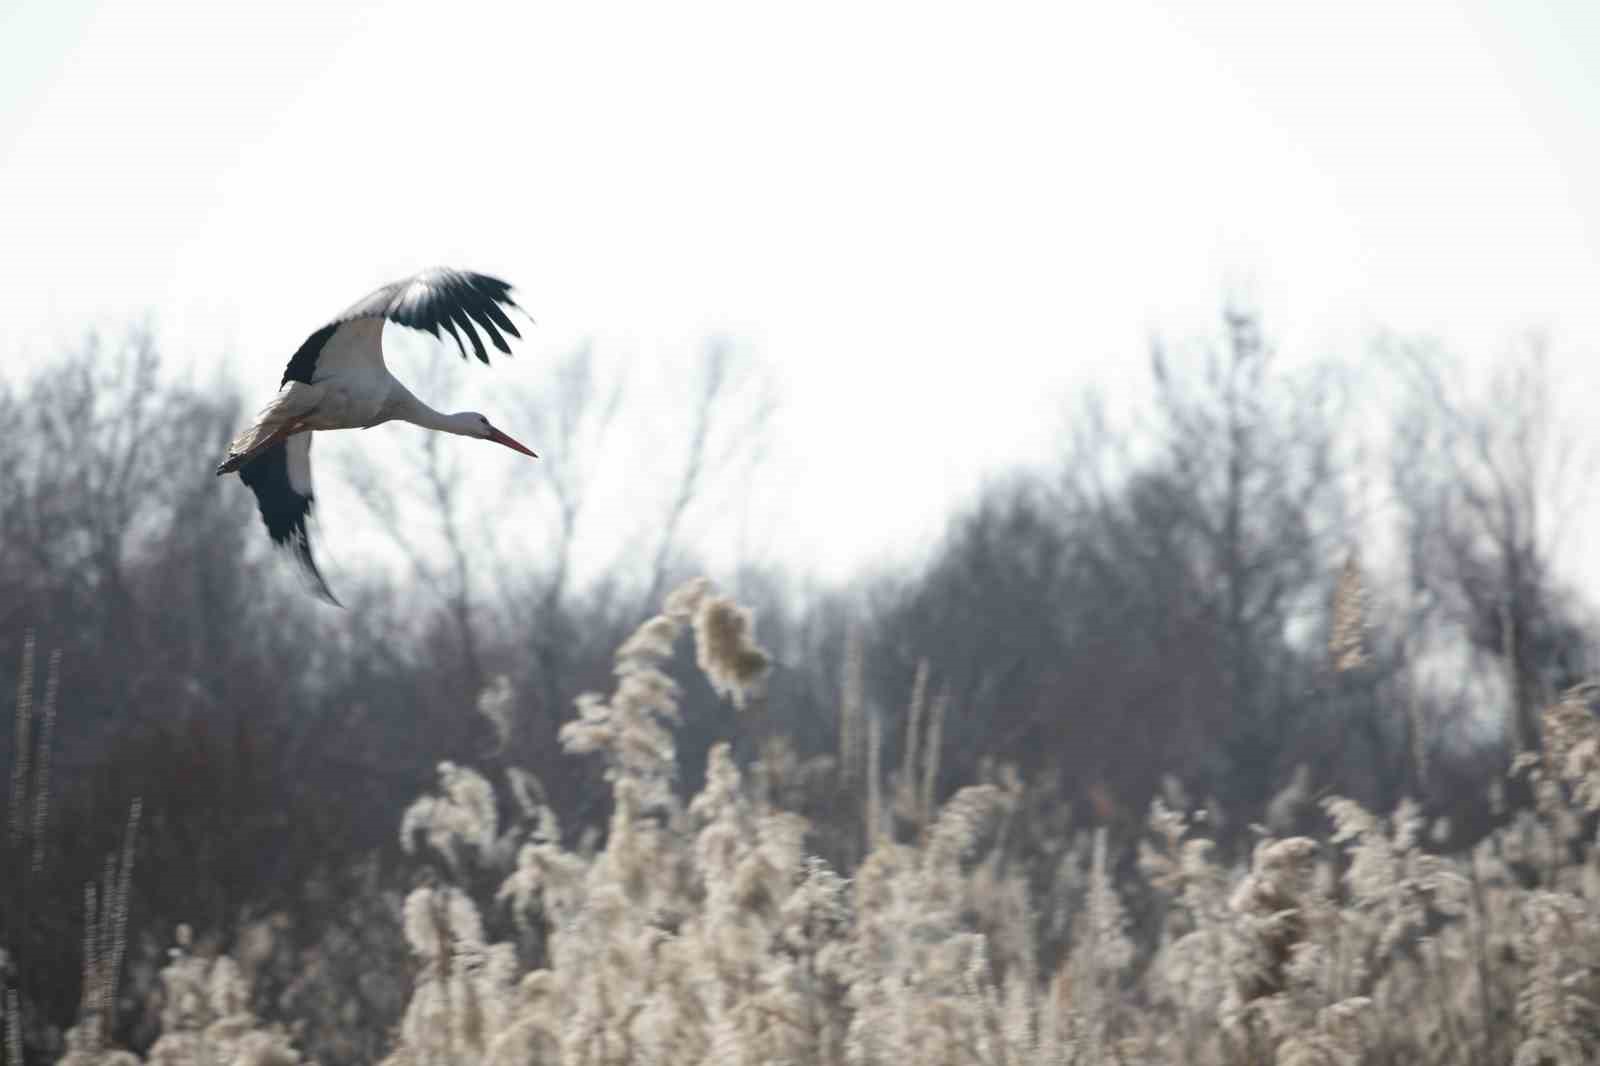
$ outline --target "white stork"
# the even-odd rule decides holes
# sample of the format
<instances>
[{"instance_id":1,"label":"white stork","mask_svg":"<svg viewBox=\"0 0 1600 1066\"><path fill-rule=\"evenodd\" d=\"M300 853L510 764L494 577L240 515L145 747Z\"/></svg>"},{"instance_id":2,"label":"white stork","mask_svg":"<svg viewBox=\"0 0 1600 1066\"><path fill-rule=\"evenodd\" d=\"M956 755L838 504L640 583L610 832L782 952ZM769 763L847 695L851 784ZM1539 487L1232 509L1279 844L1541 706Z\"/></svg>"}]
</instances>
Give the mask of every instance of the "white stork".
<instances>
[{"instance_id":1,"label":"white stork","mask_svg":"<svg viewBox=\"0 0 1600 1066\"><path fill-rule=\"evenodd\" d=\"M309 451L314 431L372 427L396 419L434 430L492 441L534 458L537 454L499 430L478 412L441 413L419 400L390 373L383 359L382 338L385 321L427 331L437 338L441 327L455 340L464 360L468 355L456 327L466 333L480 362L490 362L475 325L485 331L496 348L509 355L510 349L500 330L521 338L502 307L523 311L509 295L510 286L499 278L437 267L377 289L309 336L288 363L279 390L250 427L230 444L227 456L217 469L218 476L237 471L254 493L272 542L289 547L321 596L338 605L314 561L306 523L314 502Z\"/></svg>"}]
</instances>

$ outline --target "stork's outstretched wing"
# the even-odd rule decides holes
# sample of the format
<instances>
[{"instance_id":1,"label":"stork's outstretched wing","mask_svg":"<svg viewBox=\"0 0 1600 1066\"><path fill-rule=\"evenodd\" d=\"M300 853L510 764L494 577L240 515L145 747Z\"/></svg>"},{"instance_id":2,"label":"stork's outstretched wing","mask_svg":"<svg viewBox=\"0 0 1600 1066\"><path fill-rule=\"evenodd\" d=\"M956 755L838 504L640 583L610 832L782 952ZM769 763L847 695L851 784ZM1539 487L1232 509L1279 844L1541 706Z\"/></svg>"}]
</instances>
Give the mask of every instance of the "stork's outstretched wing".
<instances>
[{"instance_id":1,"label":"stork's outstretched wing","mask_svg":"<svg viewBox=\"0 0 1600 1066\"><path fill-rule=\"evenodd\" d=\"M457 344L463 358L468 354L460 333L464 331L478 359L486 364L490 361L479 330L486 332L491 343L506 355L511 353L503 332L521 338L505 309L526 313L510 296L510 284L483 274L440 267L427 270L375 290L310 335L291 358L281 382L297 381L310 385L340 371L353 368L383 368L382 330L385 320L440 336L441 327Z\"/></svg>"},{"instance_id":2,"label":"stork's outstretched wing","mask_svg":"<svg viewBox=\"0 0 1600 1066\"><path fill-rule=\"evenodd\" d=\"M468 336L477 358L486 364L490 361L477 329L481 327L495 347L507 355L511 350L501 331L517 338L521 336L503 307L525 313L510 296L510 284L488 275L440 267L429 269L376 290L334 319L333 324L367 318L383 318L404 326L424 330L438 338L441 327L452 336L465 360L468 356L457 327Z\"/></svg>"},{"instance_id":3,"label":"stork's outstretched wing","mask_svg":"<svg viewBox=\"0 0 1600 1066\"><path fill-rule=\"evenodd\" d=\"M302 432L269 447L239 467L240 478L254 491L262 517L274 544L290 549L316 594L337 606L341 606L318 569L313 556L307 524L314 502L309 454L313 433Z\"/></svg>"}]
</instances>

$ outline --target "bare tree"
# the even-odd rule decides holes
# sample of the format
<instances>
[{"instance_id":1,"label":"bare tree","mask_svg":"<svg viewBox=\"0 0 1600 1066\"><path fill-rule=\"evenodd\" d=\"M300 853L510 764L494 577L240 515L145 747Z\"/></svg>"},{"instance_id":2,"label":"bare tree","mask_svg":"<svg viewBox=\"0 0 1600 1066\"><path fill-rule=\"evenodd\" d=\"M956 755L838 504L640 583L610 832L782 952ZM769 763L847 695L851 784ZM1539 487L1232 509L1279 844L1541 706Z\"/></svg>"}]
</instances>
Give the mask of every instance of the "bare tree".
<instances>
[{"instance_id":1,"label":"bare tree","mask_svg":"<svg viewBox=\"0 0 1600 1066\"><path fill-rule=\"evenodd\" d=\"M570 688L569 665L577 640L566 603L572 590L574 555L602 458L607 454L624 396L621 376L603 382L591 345L586 343L562 358L552 371L553 386L522 406L521 415L541 444L541 465L538 479L519 478L506 487L508 497L532 484L536 502L550 518L548 525L540 525L539 558L548 562L530 574L532 588L513 583L517 594L507 607L522 629L530 635L543 711L560 722Z\"/></svg>"},{"instance_id":2,"label":"bare tree","mask_svg":"<svg viewBox=\"0 0 1600 1066\"><path fill-rule=\"evenodd\" d=\"M704 348L696 372L682 462L673 480L660 525L643 605L657 604L666 587L690 506L721 480L749 479L765 455L768 440L767 427L777 405L772 383L757 362L741 358L728 338L713 337Z\"/></svg>"},{"instance_id":3,"label":"bare tree","mask_svg":"<svg viewBox=\"0 0 1600 1066\"><path fill-rule=\"evenodd\" d=\"M425 433L410 447L396 450L406 458L399 483L421 487L422 493L409 495L396 490L395 471L387 471L365 459L348 465L348 476L359 497L409 561L414 577L441 603L458 657L460 686L468 693L475 692L485 679L476 616L474 557L486 544L471 537L473 520L465 487L471 491L456 445L435 433ZM423 392L447 403L456 395L457 378L447 360L429 360L419 370ZM420 526L414 519L419 509L431 516L430 530Z\"/></svg>"},{"instance_id":4,"label":"bare tree","mask_svg":"<svg viewBox=\"0 0 1600 1066\"><path fill-rule=\"evenodd\" d=\"M1392 478L1401 511L1407 562L1416 596L1413 624L1419 627L1438 621L1462 628L1472 645L1501 665L1509 697L1508 735L1519 749L1536 749L1540 743L1539 709L1584 671L1584 641L1573 601L1559 580L1554 562L1577 500L1577 489L1592 467L1592 458L1560 411L1554 394L1545 339L1532 335L1494 369L1483 392L1474 395L1461 368L1430 344L1385 339L1378 351L1402 371L1403 407L1396 421Z\"/></svg>"},{"instance_id":5,"label":"bare tree","mask_svg":"<svg viewBox=\"0 0 1600 1066\"><path fill-rule=\"evenodd\" d=\"M1292 626L1308 615L1322 615L1350 535L1337 432L1342 400L1339 378L1323 366L1298 374L1285 370L1265 337L1259 313L1230 307L1224 310L1222 343L1203 348L1198 377L1180 375L1160 343L1152 351L1157 413L1154 431L1164 450L1162 493L1171 516L1173 539L1218 638L1229 719L1224 745L1230 769L1225 776L1236 799L1252 806L1290 769L1282 763L1293 733L1307 727L1304 666L1289 639Z\"/></svg>"}]
</instances>

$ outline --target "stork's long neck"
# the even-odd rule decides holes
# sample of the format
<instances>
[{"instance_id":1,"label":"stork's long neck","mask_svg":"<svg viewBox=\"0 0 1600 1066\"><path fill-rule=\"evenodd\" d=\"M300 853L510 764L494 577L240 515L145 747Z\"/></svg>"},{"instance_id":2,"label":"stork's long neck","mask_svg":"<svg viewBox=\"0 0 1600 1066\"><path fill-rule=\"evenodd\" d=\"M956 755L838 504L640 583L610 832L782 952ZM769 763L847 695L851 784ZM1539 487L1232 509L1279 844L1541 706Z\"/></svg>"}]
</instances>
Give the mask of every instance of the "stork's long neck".
<instances>
[{"instance_id":1,"label":"stork's long neck","mask_svg":"<svg viewBox=\"0 0 1600 1066\"><path fill-rule=\"evenodd\" d=\"M400 398L394 405L395 411L393 418L433 430L456 434L463 434L463 428L453 415L438 411L416 397L402 386L396 386L401 394Z\"/></svg>"}]
</instances>

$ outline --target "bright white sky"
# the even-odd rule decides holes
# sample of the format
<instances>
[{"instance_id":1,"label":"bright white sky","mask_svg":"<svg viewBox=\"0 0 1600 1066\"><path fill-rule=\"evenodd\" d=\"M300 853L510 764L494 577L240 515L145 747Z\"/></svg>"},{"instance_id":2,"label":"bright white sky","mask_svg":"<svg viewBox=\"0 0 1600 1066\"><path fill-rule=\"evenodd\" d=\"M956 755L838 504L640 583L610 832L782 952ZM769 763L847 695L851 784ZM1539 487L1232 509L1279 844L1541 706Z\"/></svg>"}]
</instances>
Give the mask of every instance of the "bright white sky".
<instances>
[{"instance_id":1,"label":"bright white sky","mask_svg":"<svg viewBox=\"0 0 1600 1066\"><path fill-rule=\"evenodd\" d=\"M223 355L266 396L297 343L328 316L379 283L440 261L510 278L541 325L516 362L472 375L492 418L497 390L539 391L552 358L583 338L645 361L691 350L708 329L732 331L777 369L784 387L775 461L791 480L768 516L774 551L831 573L928 533L983 472L1042 455L1073 383L1142 378L1146 337L1208 330L1221 292L1244 278L1286 347L1354 347L1375 326L1439 332L1465 347L1489 349L1526 325L1546 325L1574 368L1600 354L1600 3L1339 0L1333 3L722 3L194 3L9 0L0 6L0 348L8 362L45 360L93 323L114 328L148 313L169 347L202 363Z\"/></svg>"}]
</instances>

